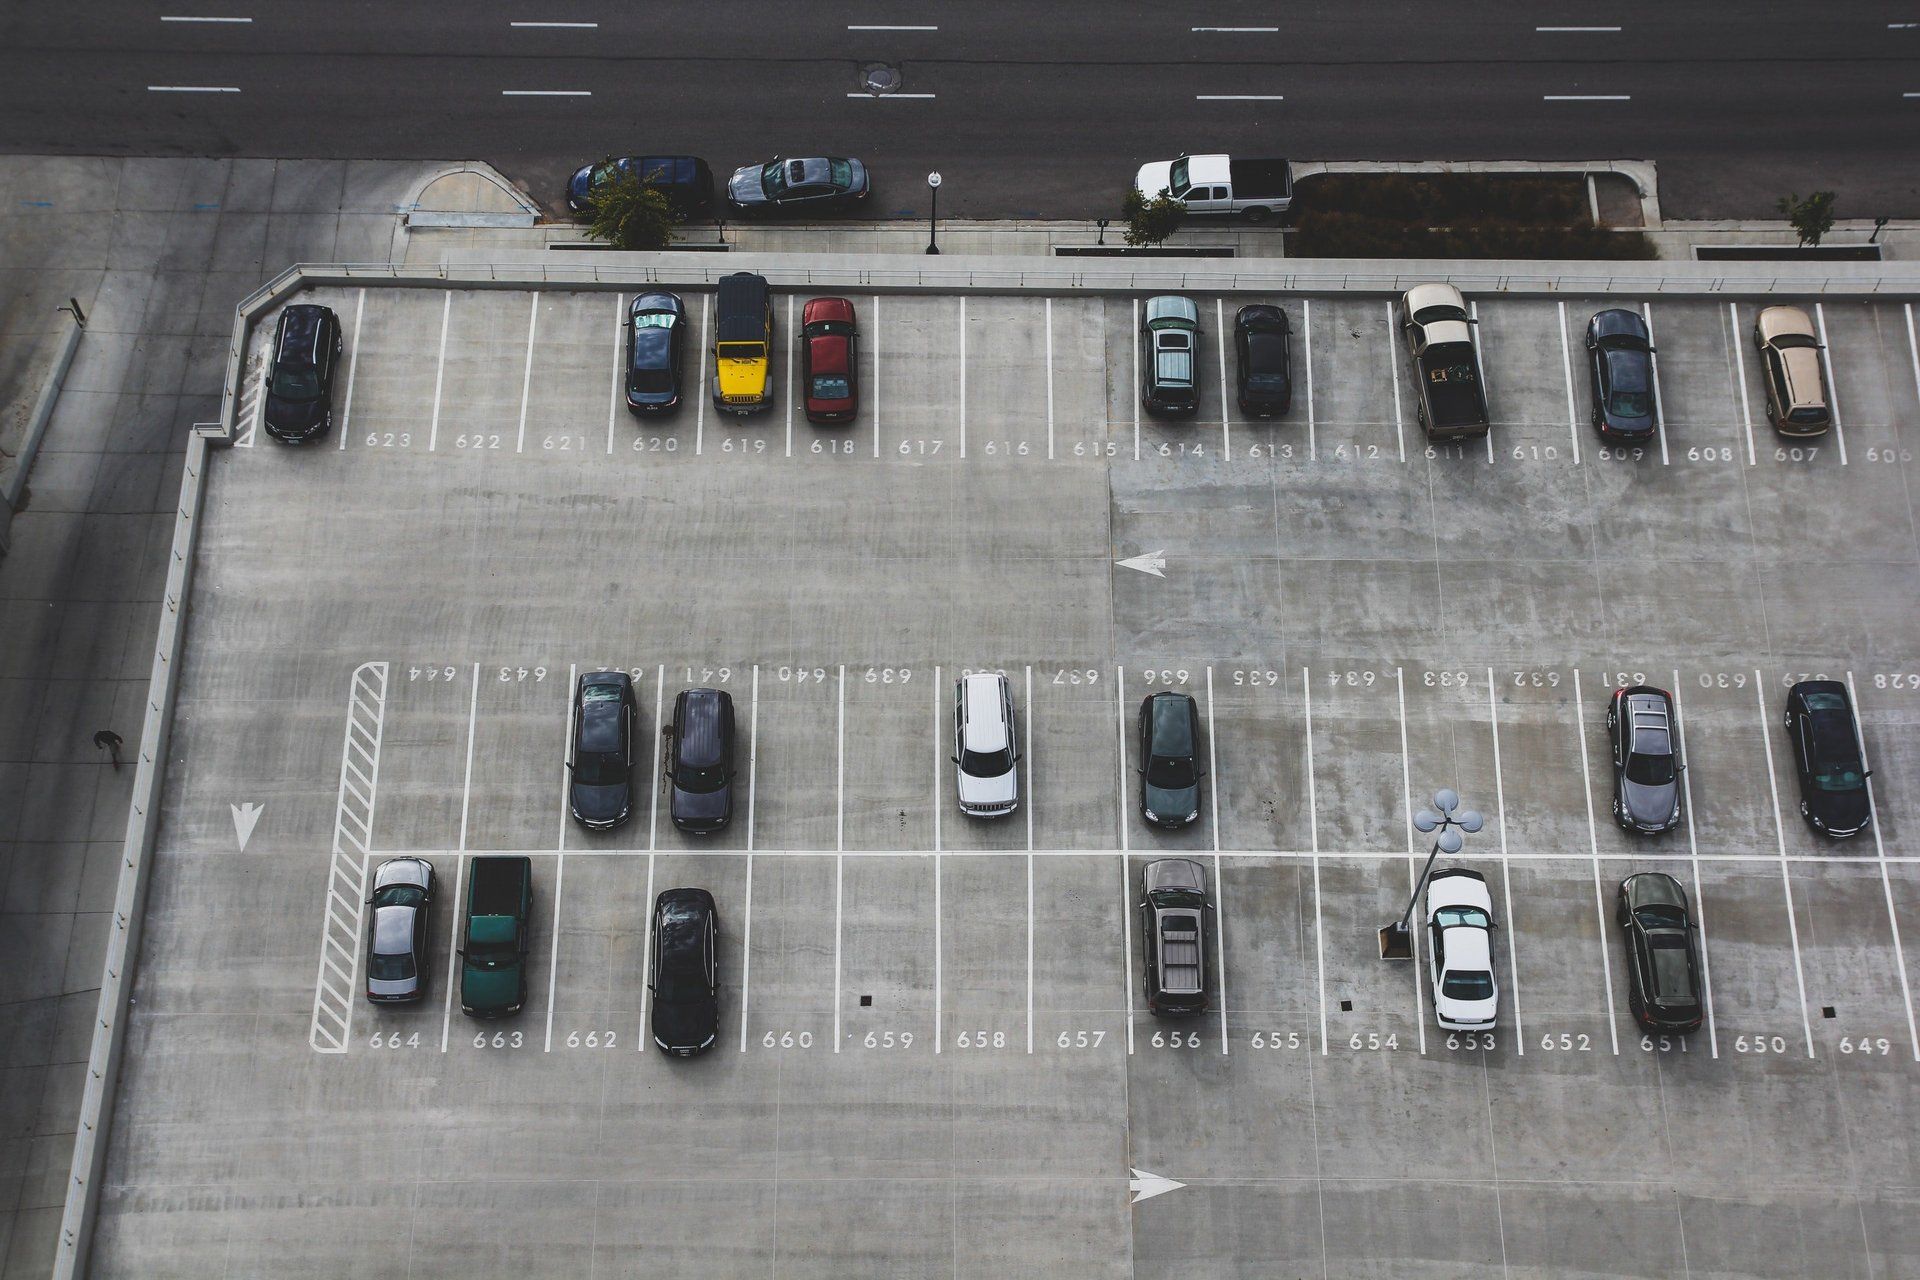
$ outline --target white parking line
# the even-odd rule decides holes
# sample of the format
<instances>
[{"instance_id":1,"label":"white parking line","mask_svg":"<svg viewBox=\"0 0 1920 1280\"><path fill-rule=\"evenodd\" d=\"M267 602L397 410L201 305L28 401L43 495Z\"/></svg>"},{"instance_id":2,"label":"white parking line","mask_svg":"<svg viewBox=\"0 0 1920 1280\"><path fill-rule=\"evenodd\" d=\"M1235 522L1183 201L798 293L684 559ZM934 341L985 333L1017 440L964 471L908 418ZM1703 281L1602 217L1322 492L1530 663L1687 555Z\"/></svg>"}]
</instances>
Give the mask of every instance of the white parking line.
<instances>
[{"instance_id":1,"label":"white parking line","mask_svg":"<svg viewBox=\"0 0 1920 1280\"><path fill-rule=\"evenodd\" d=\"M1227 1022L1227 1006L1228 994L1224 956L1225 908L1220 849L1217 763L1212 668L1209 664L1206 671L1207 707L1207 734L1210 816L1213 852L1216 958L1221 1049L1223 1055L1230 1053Z\"/></svg>"},{"instance_id":2,"label":"white parking line","mask_svg":"<svg viewBox=\"0 0 1920 1280\"><path fill-rule=\"evenodd\" d=\"M944 692L941 666L935 665L932 704L933 779L932 807L933 819L934 929L934 1053L941 1054L943 1037L943 917L941 860L941 825L943 790L943 739L940 720Z\"/></svg>"},{"instance_id":3,"label":"white parking line","mask_svg":"<svg viewBox=\"0 0 1920 1280\"><path fill-rule=\"evenodd\" d=\"M1772 755L1770 731L1761 672L1756 668L1754 672L1756 698L1762 735L1783 886L1807 1056L1812 1059L1815 1055L1807 1004L1803 968L1780 809L1776 772Z\"/></svg>"},{"instance_id":4,"label":"white parking line","mask_svg":"<svg viewBox=\"0 0 1920 1280\"><path fill-rule=\"evenodd\" d=\"M967 455L967 297L963 294L960 298L959 355L959 457L964 460Z\"/></svg>"},{"instance_id":5,"label":"white parking line","mask_svg":"<svg viewBox=\"0 0 1920 1280\"><path fill-rule=\"evenodd\" d=\"M149 92L164 93L191 93L236 94L242 92L238 87L228 86L172 86L150 85L146 87Z\"/></svg>"},{"instance_id":6,"label":"white parking line","mask_svg":"<svg viewBox=\"0 0 1920 1280\"><path fill-rule=\"evenodd\" d=\"M870 346L871 356L870 411L873 422L873 456L877 459L881 456L880 341L880 297L876 293L871 300L872 318Z\"/></svg>"},{"instance_id":7,"label":"white parking line","mask_svg":"<svg viewBox=\"0 0 1920 1280\"><path fill-rule=\"evenodd\" d=\"M162 16L158 19L164 23L225 24L251 24L254 20L250 17L178 16Z\"/></svg>"},{"instance_id":8,"label":"white parking line","mask_svg":"<svg viewBox=\"0 0 1920 1280\"><path fill-rule=\"evenodd\" d=\"M646 923L643 930L643 964L640 1023L636 1036L636 1052L644 1052L651 1037L649 1016L653 983L651 970L652 950L652 933L654 922L654 893L655 855L650 851L647 856L647 876L643 902L646 915Z\"/></svg>"},{"instance_id":9,"label":"white parking line","mask_svg":"<svg viewBox=\"0 0 1920 1280\"><path fill-rule=\"evenodd\" d=\"M1417 861L1419 854L1415 844L1412 817L1414 808L1411 787L1403 670L1396 666L1396 686L1403 780L1403 808L1408 866L1408 884L1410 896L1417 894L1419 875ZM1424 1017L1424 1003L1419 964L1419 947L1416 941L1411 954L1419 1046L1422 1056L1427 1053Z\"/></svg>"},{"instance_id":10,"label":"white parking line","mask_svg":"<svg viewBox=\"0 0 1920 1280\"><path fill-rule=\"evenodd\" d=\"M1623 29L1619 26L1535 26L1536 33L1617 33Z\"/></svg>"},{"instance_id":11,"label":"white parking line","mask_svg":"<svg viewBox=\"0 0 1920 1280\"><path fill-rule=\"evenodd\" d=\"M1559 319L1560 345L1562 350L1563 368L1568 411L1573 464L1577 465L1581 462L1580 449L1580 429L1575 397L1573 376L1571 371L1570 344L1567 327L1567 315L1565 302L1560 300L1557 304Z\"/></svg>"},{"instance_id":12,"label":"white parking line","mask_svg":"<svg viewBox=\"0 0 1920 1280\"><path fill-rule=\"evenodd\" d=\"M1223 27L1201 26L1191 28L1191 33L1278 33L1279 27Z\"/></svg>"},{"instance_id":13,"label":"white parking line","mask_svg":"<svg viewBox=\"0 0 1920 1280\"><path fill-rule=\"evenodd\" d=\"M614 337L614 357L611 363L613 372L610 389L609 411L607 425L606 454L612 456L616 421L622 398L622 385L625 360L625 294L616 293Z\"/></svg>"},{"instance_id":14,"label":"white parking line","mask_svg":"<svg viewBox=\"0 0 1920 1280\"><path fill-rule=\"evenodd\" d=\"M1304 351L1305 384L1307 403L1307 422L1309 438L1309 460L1317 460L1317 439L1313 376L1311 325L1311 299L1303 299L1303 320L1302 327Z\"/></svg>"},{"instance_id":15,"label":"white parking line","mask_svg":"<svg viewBox=\"0 0 1920 1280\"><path fill-rule=\"evenodd\" d=\"M794 372L797 361L798 340L794 326L794 295L788 294L786 301L786 332L793 340L794 345L789 351L786 358L785 401L785 452L787 457L792 457L793 449Z\"/></svg>"},{"instance_id":16,"label":"white parking line","mask_svg":"<svg viewBox=\"0 0 1920 1280\"><path fill-rule=\"evenodd\" d=\"M1328 1022L1324 978L1324 933L1317 824L1317 795L1314 770L1310 672L1309 668L1302 667L1302 676L1305 722L1304 734L1306 775L1309 805L1315 916L1316 980L1319 1010L1321 1053L1325 1057L1329 1051Z\"/></svg>"},{"instance_id":17,"label":"white parking line","mask_svg":"<svg viewBox=\"0 0 1920 1280\"><path fill-rule=\"evenodd\" d=\"M1387 351L1389 359L1389 382L1393 392L1394 421L1399 459L1404 465L1406 460L1403 418L1402 395L1400 383L1399 355L1395 334L1394 303L1389 299L1385 304L1387 319Z\"/></svg>"},{"instance_id":18,"label":"white parking line","mask_svg":"<svg viewBox=\"0 0 1920 1280\"><path fill-rule=\"evenodd\" d=\"M1718 1053L1713 991L1710 973L1710 949L1705 918L1704 895L1700 880L1699 861L1694 824L1689 772L1686 767L1686 741L1679 671L1675 668L1672 672L1672 686L1675 702L1675 728L1681 751L1681 765L1680 776L1683 789L1683 820L1686 826L1694 890L1694 912L1700 937L1700 958L1711 1056L1717 1060Z\"/></svg>"},{"instance_id":19,"label":"white parking line","mask_svg":"<svg viewBox=\"0 0 1920 1280\"><path fill-rule=\"evenodd\" d=\"M704 421L709 398L707 378L711 361L708 354L710 326L709 322L712 294L702 294L702 301L698 355L700 366L696 407L696 456L703 451Z\"/></svg>"},{"instance_id":20,"label":"white parking line","mask_svg":"<svg viewBox=\"0 0 1920 1280\"><path fill-rule=\"evenodd\" d=\"M444 293L442 326L440 332L434 394L431 417L429 450L434 451L437 444L437 429L441 405L447 340L450 318L452 291L447 289Z\"/></svg>"},{"instance_id":21,"label":"white parking line","mask_svg":"<svg viewBox=\"0 0 1920 1280\"><path fill-rule=\"evenodd\" d=\"M1034 843L1034 814L1036 791L1033 781L1033 732L1034 710L1032 691L1032 668L1029 664L1025 670L1025 732L1027 848L1026 869L1027 911L1026 960L1027 973L1026 992L1027 1053L1034 1052Z\"/></svg>"},{"instance_id":22,"label":"white parking line","mask_svg":"<svg viewBox=\"0 0 1920 1280\"><path fill-rule=\"evenodd\" d=\"M1198 101L1284 101L1284 97L1280 95L1237 94L1229 95L1225 94L1215 95L1198 94L1194 97Z\"/></svg>"},{"instance_id":23,"label":"white parking line","mask_svg":"<svg viewBox=\"0 0 1920 1280\"><path fill-rule=\"evenodd\" d=\"M465 912L461 892L467 855L468 826L467 817L471 788L471 772L477 728L477 692L479 680L479 664L475 662L473 670L473 686L471 694L466 752L466 780L463 786L462 817L456 861L456 882L451 912L453 923L450 934L443 1003L443 1024L440 1048L443 1053L447 1051L450 1028L450 1015L454 989L459 983L458 949L460 942L460 921Z\"/></svg>"},{"instance_id":24,"label":"white parking line","mask_svg":"<svg viewBox=\"0 0 1920 1280\"><path fill-rule=\"evenodd\" d=\"M344 394L339 435L338 448L344 450L347 443L358 354L366 294L366 289L362 286L357 292L352 348L348 355L347 379ZM1909 314L1909 327L1911 335L1911 318Z\"/></svg>"},{"instance_id":25,"label":"white parking line","mask_svg":"<svg viewBox=\"0 0 1920 1280\"><path fill-rule=\"evenodd\" d=\"M1133 406L1134 459L1137 463L1141 458L1141 402L1139 394L1140 379L1139 366L1139 301L1136 297L1132 302L1132 327L1129 331L1128 340L1131 364L1131 379L1129 385L1129 396Z\"/></svg>"},{"instance_id":26,"label":"white parking line","mask_svg":"<svg viewBox=\"0 0 1920 1280\"><path fill-rule=\"evenodd\" d=\"M757 762L757 720L760 667L756 663L752 669L746 821L746 853L747 857L743 935L740 1023L740 1050L747 1051L749 1009L755 825L755 813Z\"/></svg>"},{"instance_id":27,"label":"white parking line","mask_svg":"<svg viewBox=\"0 0 1920 1280\"><path fill-rule=\"evenodd\" d=\"M1223 299L1216 298L1216 347L1221 405L1222 453L1223 460L1231 460L1231 443L1227 386L1226 352Z\"/></svg>"},{"instance_id":28,"label":"white parking line","mask_svg":"<svg viewBox=\"0 0 1920 1280\"><path fill-rule=\"evenodd\" d=\"M566 708L562 718L565 726L562 748L561 793L560 819L556 843L556 865L552 933L552 945L548 969L549 979L543 1052L551 1052L554 1006L561 932L560 928L566 846L565 839L571 815L570 796L571 770L569 766L573 740L574 689L577 679L577 664L570 664L568 681L565 690ZM478 664L475 668L475 691L477 696ZM465 819L465 802L463 798L463 827Z\"/></svg>"},{"instance_id":29,"label":"white parking line","mask_svg":"<svg viewBox=\"0 0 1920 1280\"><path fill-rule=\"evenodd\" d=\"M527 97L560 97L564 98L592 96L591 91L581 90L501 90L502 96Z\"/></svg>"},{"instance_id":30,"label":"white parking line","mask_svg":"<svg viewBox=\"0 0 1920 1280\"><path fill-rule=\"evenodd\" d=\"M522 395L518 420L516 452L524 452L525 429L530 399L530 387L541 293L535 291L530 294L530 311L525 362L524 361Z\"/></svg>"},{"instance_id":31,"label":"white parking line","mask_svg":"<svg viewBox=\"0 0 1920 1280\"><path fill-rule=\"evenodd\" d=\"M1494 459L1494 450L1491 426L1491 417L1492 393L1484 372L1484 355L1485 339L1483 334L1476 334L1473 346L1476 366L1480 382L1483 397L1488 407L1489 426L1485 436L1486 442L1487 462L1492 465ZM1477 310L1477 301L1469 300L1470 319L1476 327L1478 323Z\"/></svg>"},{"instance_id":32,"label":"white parking line","mask_svg":"<svg viewBox=\"0 0 1920 1280\"><path fill-rule=\"evenodd\" d=\"M1127 776L1129 755L1124 686L1124 667L1115 665L1116 719L1118 734L1118 767L1120 855L1118 860L1122 878L1122 912L1124 959L1122 982L1127 1014L1126 1025L1128 1054L1133 1055L1135 1048L1134 1017L1131 998L1133 977L1131 943L1131 920L1132 912L1131 887L1128 862L1128 794Z\"/></svg>"},{"instance_id":33,"label":"white parking line","mask_svg":"<svg viewBox=\"0 0 1920 1280\"><path fill-rule=\"evenodd\" d=\"M1055 459L1055 401L1054 378L1052 301L1049 295L1044 302L1046 369L1047 449L1047 456L1050 461Z\"/></svg>"},{"instance_id":34,"label":"white parking line","mask_svg":"<svg viewBox=\"0 0 1920 1280\"><path fill-rule=\"evenodd\" d=\"M657 823L658 801L662 786L662 728L664 692L664 663L657 666L655 709L652 741L653 751L653 766L649 781L649 817L648 852L653 852L657 847Z\"/></svg>"},{"instance_id":35,"label":"white parking line","mask_svg":"<svg viewBox=\"0 0 1920 1280\"><path fill-rule=\"evenodd\" d=\"M1650 362L1653 385L1656 426L1660 442L1662 465L1670 465L1667 435L1665 428L1664 411L1665 400L1660 387L1657 348L1654 332L1650 303L1642 302L1641 309L1643 318L1648 330L1648 339L1651 350Z\"/></svg>"},{"instance_id":36,"label":"white parking line","mask_svg":"<svg viewBox=\"0 0 1920 1280\"><path fill-rule=\"evenodd\" d=\"M850 31L878 31L901 32L910 31L925 32L938 31L939 27L935 25L900 25L890 24L860 25L850 24L845 28Z\"/></svg>"},{"instance_id":37,"label":"white parking line","mask_svg":"<svg viewBox=\"0 0 1920 1280\"><path fill-rule=\"evenodd\" d=\"M510 21L510 27L525 29L598 29L598 22L548 21Z\"/></svg>"},{"instance_id":38,"label":"white parking line","mask_svg":"<svg viewBox=\"0 0 1920 1280\"><path fill-rule=\"evenodd\" d=\"M841 1005L844 874L845 674L843 663L838 669L836 747L836 822L834 972L834 1053L841 1052ZM936 877L936 917L938 910L938 882Z\"/></svg>"},{"instance_id":39,"label":"white parking line","mask_svg":"<svg viewBox=\"0 0 1920 1280\"><path fill-rule=\"evenodd\" d=\"M1830 416L1842 466L1848 465L1839 395L1830 356L1823 304L1816 302L1815 308L1817 325L1820 335L1820 354L1826 377Z\"/></svg>"},{"instance_id":40,"label":"white parking line","mask_svg":"<svg viewBox=\"0 0 1920 1280\"><path fill-rule=\"evenodd\" d=\"M1510 984L1513 990L1512 1000L1517 1054L1522 1057L1525 1053L1525 1034L1522 1020L1515 935L1517 930L1512 904L1510 870L1504 802L1504 788L1499 739L1497 706L1493 670L1488 666L1487 673L1499 831L1506 918L1506 930L1509 953Z\"/></svg>"},{"instance_id":41,"label":"white parking line","mask_svg":"<svg viewBox=\"0 0 1920 1280\"><path fill-rule=\"evenodd\" d=\"M1577 729L1582 766L1583 796L1589 833L1598 938L1602 962L1608 1014L1608 1026L1613 1053L1618 1056L1619 1046L1608 946L1608 931L1600 873L1600 864L1591 788L1591 776L1584 718L1584 698L1580 670L1576 667L1573 672Z\"/></svg>"},{"instance_id":42,"label":"white parking line","mask_svg":"<svg viewBox=\"0 0 1920 1280\"><path fill-rule=\"evenodd\" d=\"M1910 302L1904 306L1906 328L1909 341L1910 357L1915 386L1916 397L1920 397L1920 342L1916 342L1916 335L1913 306Z\"/></svg>"},{"instance_id":43,"label":"white parking line","mask_svg":"<svg viewBox=\"0 0 1920 1280\"><path fill-rule=\"evenodd\" d=\"M1871 762L1866 753L1861 709L1853 674L1849 669L1846 679L1855 714L1856 735L1869 803L1870 823L1880 870L1908 1028L1912 1053L1915 1061L1920 1063L1920 1030L1916 1029L1915 1015L1899 925L1892 894L1884 849L1880 818L1871 780Z\"/></svg>"},{"instance_id":44,"label":"white parking line","mask_svg":"<svg viewBox=\"0 0 1920 1280\"><path fill-rule=\"evenodd\" d=\"M1750 467L1757 464L1749 396L1745 372L1740 325L1737 303L1729 302L1728 307L1730 323L1729 345L1733 355L1737 388L1741 404L1743 423L1746 437L1748 461Z\"/></svg>"},{"instance_id":45,"label":"white parking line","mask_svg":"<svg viewBox=\"0 0 1920 1280\"><path fill-rule=\"evenodd\" d=\"M1543 100L1550 102L1594 102L1631 101L1631 95L1543 95Z\"/></svg>"}]
</instances>

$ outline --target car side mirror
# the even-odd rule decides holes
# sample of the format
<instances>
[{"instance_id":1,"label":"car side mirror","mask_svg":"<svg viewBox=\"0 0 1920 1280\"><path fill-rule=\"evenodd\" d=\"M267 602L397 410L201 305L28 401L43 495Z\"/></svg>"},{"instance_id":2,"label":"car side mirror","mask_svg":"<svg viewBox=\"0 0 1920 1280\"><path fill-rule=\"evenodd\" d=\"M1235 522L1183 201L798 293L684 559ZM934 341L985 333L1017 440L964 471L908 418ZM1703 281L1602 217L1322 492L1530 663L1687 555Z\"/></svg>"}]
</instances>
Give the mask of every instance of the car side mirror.
<instances>
[{"instance_id":1,"label":"car side mirror","mask_svg":"<svg viewBox=\"0 0 1920 1280\"><path fill-rule=\"evenodd\" d=\"M456 949L455 954L462 959L466 958L467 952L464 948Z\"/></svg>"},{"instance_id":2,"label":"car side mirror","mask_svg":"<svg viewBox=\"0 0 1920 1280\"><path fill-rule=\"evenodd\" d=\"M950 756L949 758L950 762L956 765L960 764L960 758L957 756Z\"/></svg>"},{"instance_id":3,"label":"car side mirror","mask_svg":"<svg viewBox=\"0 0 1920 1280\"><path fill-rule=\"evenodd\" d=\"M1863 780L1871 779L1874 775L1874 771L1870 769L1863 771Z\"/></svg>"}]
</instances>

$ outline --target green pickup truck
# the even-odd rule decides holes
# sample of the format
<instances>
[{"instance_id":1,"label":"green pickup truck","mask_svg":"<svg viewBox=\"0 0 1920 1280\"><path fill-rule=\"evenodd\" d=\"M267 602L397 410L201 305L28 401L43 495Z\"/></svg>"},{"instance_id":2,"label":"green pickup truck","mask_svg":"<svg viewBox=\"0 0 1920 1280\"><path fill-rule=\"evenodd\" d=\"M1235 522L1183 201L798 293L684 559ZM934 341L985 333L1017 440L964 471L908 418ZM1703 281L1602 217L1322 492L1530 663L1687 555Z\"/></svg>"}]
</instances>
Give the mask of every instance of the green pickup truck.
<instances>
[{"instance_id":1,"label":"green pickup truck","mask_svg":"<svg viewBox=\"0 0 1920 1280\"><path fill-rule=\"evenodd\" d=\"M520 1012L527 995L527 957L532 900L532 868L530 858L522 856L483 856L472 858L462 929L460 991L463 1014L478 1018L497 1018Z\"/></svg>"}]
</instances>

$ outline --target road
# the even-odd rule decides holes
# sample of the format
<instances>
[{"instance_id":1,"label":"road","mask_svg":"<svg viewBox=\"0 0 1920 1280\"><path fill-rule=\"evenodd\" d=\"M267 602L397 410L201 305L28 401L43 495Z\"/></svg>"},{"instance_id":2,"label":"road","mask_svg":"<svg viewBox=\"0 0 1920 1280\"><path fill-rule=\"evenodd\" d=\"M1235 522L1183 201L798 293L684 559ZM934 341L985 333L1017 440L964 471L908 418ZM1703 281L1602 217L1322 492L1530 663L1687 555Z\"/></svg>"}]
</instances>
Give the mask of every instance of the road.
<instances>
[{"instance_id":1,"label":"road","mask_svg":"<svg viewBox=\"0 0 1920 1280\"><path fill-rule=\"evenodd\" d=\"M479 157L496 163L552 205L566 172L582 159L625 149L701 153L719 170L782 153L848 152L871 162L880 216L923 214L926 170L943 172L942 211L965 216L1089 217L1110 214L1138 161L1206 147L1314 159L1641 158L1660 164L1665 213L1685 217L1768 217L1785 191L1835 188L1842 216L1920 215L1920 5L1869 0L1816 10L1778 1L1743 6L1743 12L1630 0L1605 7L1499 1L1461 9L1376 0L1261 6L1214 0L1184 6L914 2L740 6L716 23L709 5L475 0L458 8L264 0L102 0L84 5L20 5L0 20L0 149L13 152L383 158ZM880 100L860 92L862 69L874 63L899 69L899 96Z\"/></svg>"}]
</instances>

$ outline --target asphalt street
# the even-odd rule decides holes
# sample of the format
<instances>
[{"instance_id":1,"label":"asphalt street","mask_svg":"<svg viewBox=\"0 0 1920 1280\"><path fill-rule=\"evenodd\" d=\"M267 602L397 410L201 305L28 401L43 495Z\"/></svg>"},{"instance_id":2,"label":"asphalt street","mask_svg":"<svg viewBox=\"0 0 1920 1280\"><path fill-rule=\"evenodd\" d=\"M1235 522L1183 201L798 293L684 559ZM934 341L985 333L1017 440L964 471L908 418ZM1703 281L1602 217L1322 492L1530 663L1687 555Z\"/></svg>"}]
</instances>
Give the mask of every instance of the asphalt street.
<instances>
[{"instance_id":1,"label":"asphalt street","mask_svg":"<svg viewBox=\"0 0 1920 1280\"><path fill-rule=\"evenodd\" d=\"M104 1L83 6L19 5L0 16L0 150L19 153L417 158L462 155L493 161L551 206L570 167L611 150L702 154L719 171L779 154L852 153L875 169L877 216L923 215L928 169L943 172L942 211L958 216L1092 217L1109 215L1138 161L1206 148L1307 159L1648 158L1660 164L1664 211L1671 217L1774 217L1774 201L1789 190L1836 189L1842 216L1920 215L1920 8L1872 0L1827 7L1768 2L1741 7L1491 2L1469 11L1409 3L1302 3L1278 8L1215 0L1184 6L1053 3L745 4L716 21L711 5L479 0L459 8L245 0ZM863 70L878 63L899 71L898 92L884 100L861 92Z\"/></svg>"}]
</instances>

